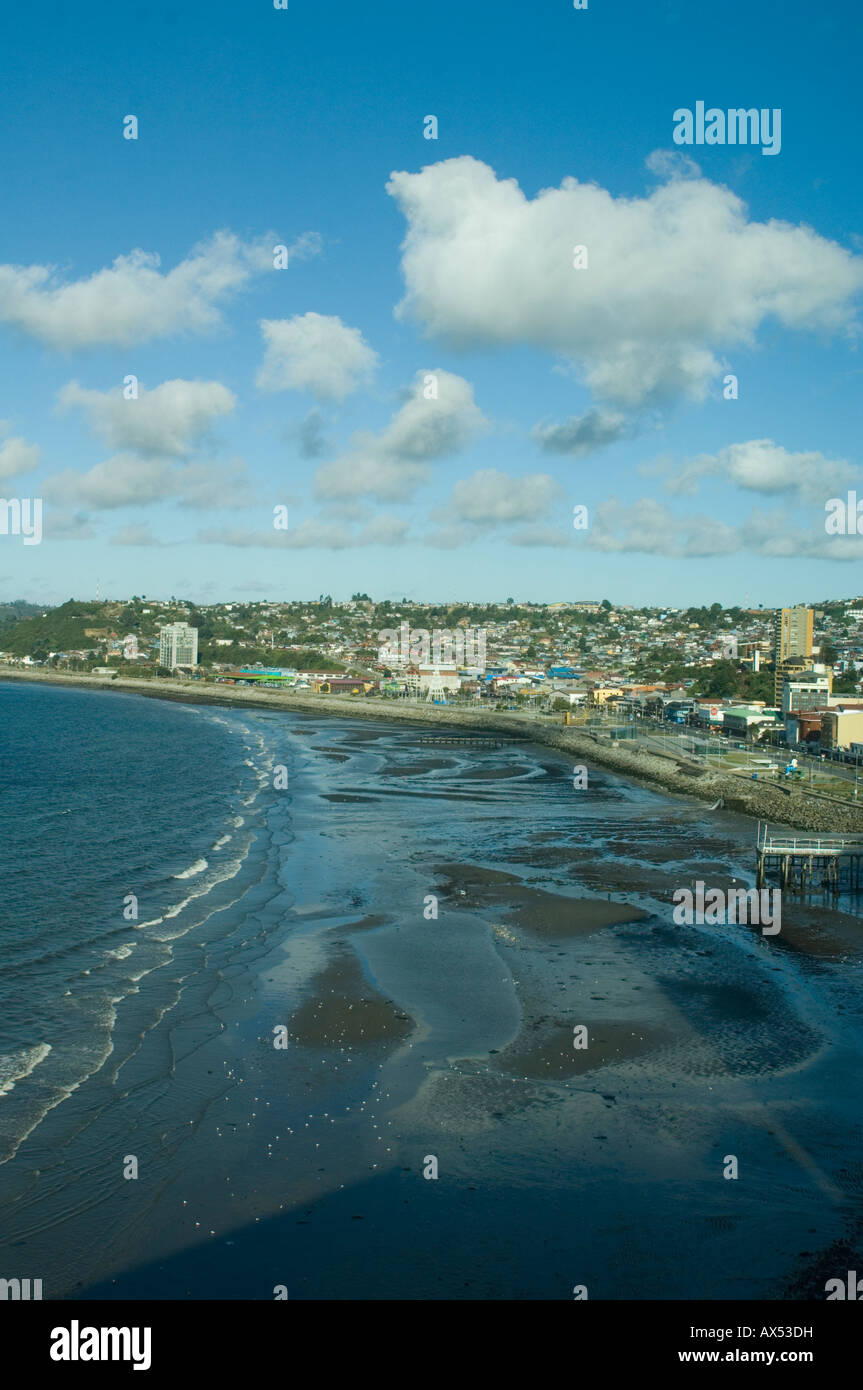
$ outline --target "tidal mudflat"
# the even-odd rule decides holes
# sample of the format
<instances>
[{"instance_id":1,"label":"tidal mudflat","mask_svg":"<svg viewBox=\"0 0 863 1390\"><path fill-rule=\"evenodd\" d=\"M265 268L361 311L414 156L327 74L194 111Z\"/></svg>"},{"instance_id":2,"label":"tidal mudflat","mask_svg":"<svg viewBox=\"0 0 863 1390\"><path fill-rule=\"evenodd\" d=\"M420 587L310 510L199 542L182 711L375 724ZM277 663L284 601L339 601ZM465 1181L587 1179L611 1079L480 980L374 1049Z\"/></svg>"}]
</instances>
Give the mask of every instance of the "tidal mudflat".
<instances>
[{"instance_id":1,"label":"tidal mudflat","mask_svg":"<svg viewBox=\"0 0 863 1390\"><path fill-rule=\"evenodd\" d=\"M270 1298L279 1283L295 1298L571 1298L574 1284L587 1284L591 1298L801 1297L849 1249L861 1263L861 925L857 902L785 904L780 936L768 940L747 925L675 927L670 894L696 879L751 884L753 828L745 818L644 789L597 767L575 791L569 762L542 747L454 748L428 758L411 726L311 720L279 711L185 706L98 693L15 686L5 722L36 717L30 700L51 700L53 768L68 796L38 799L39 758L17 769L5 830L22 856L28 832L14 808L24 798L64 849L51 882L21 861L6 900L2 967L4 1088L0 1116L3 1262L45 1282L45 1297ZM137 740L173 764L183 755L189 806L160 803L158 777L120 791ZM138 882L139 920L123 921L122 899ZM84 812L96 803L111 813L95 831ZM289 769L287 788L273 788L273 765ZM727 1155L738 1157L739 1178L723 1178ZM62 921L49 908L57 890L66 904ZM137 1157L138 1178L123 1178L127 1156ZM85 769L74 750L96 740ZM123 765L111 761L113 742L128 751Z\"/></svg>"}]
</instances>

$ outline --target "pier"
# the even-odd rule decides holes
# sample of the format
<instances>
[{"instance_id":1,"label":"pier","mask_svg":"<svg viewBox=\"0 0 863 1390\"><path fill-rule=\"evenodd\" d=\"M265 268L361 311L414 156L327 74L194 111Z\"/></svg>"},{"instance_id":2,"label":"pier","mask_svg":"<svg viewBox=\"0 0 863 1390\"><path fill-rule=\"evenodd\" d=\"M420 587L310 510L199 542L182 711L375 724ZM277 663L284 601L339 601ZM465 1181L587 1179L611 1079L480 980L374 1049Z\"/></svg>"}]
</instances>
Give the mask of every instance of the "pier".
<instances>
[{"instance_id":1,"label":"pier","mask_svg":"<svg viewBox=\"0 0 863 1390\"><path fill-rule=\"evenodd\" d=\"M497 739L489 737L449 735L451 736L423 736L418 739L418 743L422 745L467 746L491 748L500 749L507 743L514 742L514 739Z\"/></svg>"},{"instance_id":2,"label":"pier","mask_svg":"<svg viewBox=\"0 0 863 1390\"><path fill-rule=\"evenodd\" d=\"M863 855L863 835L808 835L785 829L771 831L766 823L759 822L756 843L756 888L762 888L771 869L778 873L782 887L804 891L817 886L838 896L843 880L848 890L858 890L861 884L861 859Z\"/></svg>"}]
</instances>

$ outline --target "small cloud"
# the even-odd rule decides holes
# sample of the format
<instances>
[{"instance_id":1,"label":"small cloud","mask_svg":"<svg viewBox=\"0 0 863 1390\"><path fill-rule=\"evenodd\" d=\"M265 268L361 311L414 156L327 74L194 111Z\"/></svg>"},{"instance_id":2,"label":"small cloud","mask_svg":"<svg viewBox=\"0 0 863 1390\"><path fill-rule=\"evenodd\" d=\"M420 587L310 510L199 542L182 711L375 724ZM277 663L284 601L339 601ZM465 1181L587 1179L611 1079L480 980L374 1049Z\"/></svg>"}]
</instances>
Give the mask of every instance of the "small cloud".
<instances>
[{"instance_id":1,"label":"small cloud","mask_svg":"<svg viewBox=\"0 0 863 1390\"><path fill-rule=\"evenodd\" d=\"M534 526L522 528L512 533L508 538L508 543L515 546L550 548L565 548L574 545L573 535L569 532L560 531L549 527Z\"/></svg>"},{"instance_id":2,"label":"small cloud","mask_svg":"<svg viewBox=\"0 0 863 1390\"><path fill-rule=\"evenodd\" d=\"M533 474L514 478L494 468L476 471L471 477L459 481L454 485L449 501L435 512L435 519L473 522L481 526L540 520L545 517L553 505L563 494L559 484L548 474Z\"/></svg>"},{"instance_id":3,"label":"small cloud","mask_svg":"<svg viewBox=\"0 0 863 1390\"><path fill-rule=\"evenodd\" d=\"M63 281L55 266L0 264L0 323L7 323L39 341L61 350L107 346L127 347L178 334L208 332L222 325L220 305L247 287L254 276L273 271L273 233L255 242L243 242L229 231L221 231L193 248L188 257L163 274L159 254L138 249L117 257L111 265L80 279ZM301 259L320 250L320 240L315 233L305 233L290 251Z\"/></svg>"},{"instance_id":4,"label":"small cloud","mask_svg":"<svg viewBox=\"0 0 863 1390\"><path fill-rule=\"evenodd\" d=\"M423 537L423 544L429 547L444 550L454 550L475 542L477 535L476 528L463 524L453 524L448 526L442 526Z\"/></svg>"},{"instance_id":5,"label":"small cloud","mask_svg":"<svg viewBox=\"0 0 863 1390\"><path fill-rule=\"evenodd\" d=\"M98 534L92 524L90 516L83 512L68 508L49 506L44 507L43 532L44 539L62 541L95 540Z\"/></svg>"},{"instance_id":6,"label":"small cloud","mask_svg":"<svg viewBox=\"0 0 863 1390\"><path fill-rule=\"evenodd\" d=\"M371 377L378 364L378 356L365 340L360 330L345 325L340 318L311 312L284 320L263 320L260 325L266 346L264 359L256 377L259 390L272 392L288 390L308 391L320 400L343 400Z\"/></svg>"},{"instance_id":7,"label":"small cloud","mask_svg":"<svg viewBox=\"0 0 863 1390\"><path fill-rule=\"evenodd\" d=\"M844 460L831 460L819 451L790 452L769 438L765 438L733 444L718 451L715 455L703 454L686 461L680 470L667 476L664 485L666 491L675 494L694 494L703 478L720 477L742 490L766 493L797 493L802 500L819 502L829 494L825 489L836 491L860 485L860 471Z\"/></svg>"},{"instance_id":8,"label":"small cloud","mask_svg":"<svg viewBox=\"0 0 863 1390\"><path fill-rule=\"evenodd\" d=\"M138 525L130 525L114 533L111 538L110 544L116 546L151 547L161 547L167 543L158 539L153 535L149 524L140 524Z\"/></svg>"},{"instance_id":9,"label":"small cloud","mask_svg":"<svg viewBox=\"0 0 863 1390\"><path fill-rule=\"evenodd\" d=\"M629 505L622 504L617 498L607 499L596 508L590 528L585 534L585 541L590 548L610 553L640 553L681 558L708 557L731 554L741 548L741 537L738 531L710 516L694 515L679 517L654 499L644 497Z\"/></svg>"},{"instance_id":10,"label":"small cloud","mask_svg":"<svg viewBox=\"0 0 863 1390\"><path fill-rule=\"evenodd\" d=\"M460 376L436 368L432 373L417 372L407 398L385 429L379 433L359 431L353 435L349 449L335 460L322 466L316 474L316 496L326 500L374 495L384 501L407 501L431 477L430 462L461 452L481 433L488 428L488 423L473 399L473 386ZM430 397L432 377L437 394Z\"/></svg>"},{"instance_id":11,"label":"small cloud","mask_svg":"<svg viewBox=\"0 0 863 1390\"><path fill-rule=\"evenodd\" d=\"M322 458L332 448L324 433L324 418L320 410L311 410L302 422L289 428L286 437L296 440L302 457L309 460Z\"/></svg>"},{"instance_id":12,"label":"small cloud","mask_svg":"<svg viewBox=\"0 0 863 1390\"><path fill-rule=\"evenodd\" d=\"M242 528L202 531L197 538L205 544L227 545L238 548L307 549L343 550L381 545L389 547L402 544L406 538L409 523L393 516L378 516L358 531L353 531L343 524L310 517L288 531L254 531Z\"/></svg>"},{"instance_id":13,"label":"small cloud","mask_svg":"<svg viewBox=\"0 0 863 1390\"><path fill-rule=\"evenodd\" d=\"M45 480L42 487L46 495L68 504L83 504L97 510L108 510L174 500L182 507L201 509L232 509L253 505L255 498L242 460L234 460L224 464L192 462L178 465L171 459L148 457L142 458L135 454L118 454L83 473L68 469Z\"/></svg>"},{"instance_id":14,"label":"small cloud","mask_svg":"<svg viewBox=\"0 0 863 1390\"><path fill-rule=\"evenodd\" d=\"M621 439L634 437L637 431L635 425L623 414L617 411L605 409L593 409L584 414L572 416L559 423L543 422L536 425L530 435L544 452L568 455L575 458L582 458Z\"/></svg>"},{"instance_id":15,"label":"small cloud","mask_svg":"<svg viewBox=\"0 0 863 1390\"><path fill-rule=\"evenodd\" d=\"M673 151L665 149L657 149L650 153L645 160L645 164L648 170L664 180L700 178L702 173L700 166L689 156L680 151Z\"/></svg>"},{"instance_id":16,"label":"small cloud","mask_svg":"<svg viewBox=\"0 0 863 1390\"><path fill-rule=\"evenodd\" d=\"M91 430L112 449L144 455L179 457L188 456L208 434L216 420L232 413L236 405L235 395L219 382L174 379L148 390L141 386L137 399L126 399L121 387L104 392L83 389L73 380L58 393L58 405L61 411L81 407L87 416Z\"/></svg>"},{"instance_id":17,"label":"small cloud","mask_svg":"<svg viewBox=\"0 0 863 1390\"><path fill-rule=\"evenodd\" d=\"M38 446L30 443L22 437L12 437L4 440L0 445L0 482L36 470L40 459L40 450Z\"/></svg>"}]
</instances>

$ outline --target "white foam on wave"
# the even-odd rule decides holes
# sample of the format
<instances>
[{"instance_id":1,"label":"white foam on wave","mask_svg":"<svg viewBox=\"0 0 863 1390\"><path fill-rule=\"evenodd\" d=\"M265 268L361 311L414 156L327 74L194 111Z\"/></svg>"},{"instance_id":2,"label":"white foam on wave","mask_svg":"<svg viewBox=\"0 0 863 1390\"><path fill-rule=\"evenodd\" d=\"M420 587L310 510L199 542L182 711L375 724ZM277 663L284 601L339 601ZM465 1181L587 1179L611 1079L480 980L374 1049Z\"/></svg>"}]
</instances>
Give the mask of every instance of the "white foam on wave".
<instances>
[{"instance_id":1,"label":"white foam on wave","mask_svg":"<svg viewBox=\"0 0 863 1390\"><path fill-rule=\"evenodd\" d=\"M115 960L123 960L128 958L131 954L137 943L129 943L120 946L107 952L108 958Z\"/></svg>"},{"instance_id":2,"label":"white foam on wave","mask_svg":"<svg viewBox=\"0 0 863 1390\"><path fill-rule=\"evenodd\" d=\"M233 838L230 834L225 834L216 841L212 847L211 852L214 852L219 850Z\"/></svg>"},{"instance_id":3,"label":"white foam on wave","mask_svg":"<svg viewBox=\"0 0 863 1390\"><path fill-rule=\"evenodd\" d=\"M182 872L172 876L175 879L182 880L198 876L208 868L208 861L203 858L197 860L189 868Z\"/></svg>"},{"instance_id":4,"label":"white foam on wave","mask_svg":"<svg viewBox=\"0 0 863 1390\"><path fill-rule=\"evenodd\" d=\"M198 898L206 896L218 885L227 881L235 876L241 868L250 851L253 837L249 835L248 841L240 854L234 859L222 862L221 872L216 872L198 889L164 911L159 917L137 924L135 928L138 931L159 926L177 917L187 906ZM166 936L153 933L157 941L167 941L175 939L191 929L191 925Z\"/></svg>"},{"instance_id":5,"label":"white foam on wave","mask_svg":"<svg viewBox=\"0 0 863 1390\"><path fill-rule=\"evenodd\" d=\"M47 1114L65 1101L87 1080L101 1070L113 1050L113 1031L116 1021L116 1004L119 998L109 1000L105 1017L94 1021L104 1032L103 1047L93 1056L93 1065L69 1083L56 1085L54 1097L46 1102L25 1127L15 1135L1 1137L5 1139L6 1151L0 1153L0 1166L14 1157L23 1143L42 1122ZM41 1054L24 1075L29 1075L30 1071L52 1051L51 1044L41 1044L35 1049L28 1049L29 1053L38 1050ZM57 1055L63 1063L63 1052ZM19 1081L23 1078L19 1076L15 1080Z\"/></svg>"},{"instance_id":6,"label":"white foam on wave","mask_svg":"<svg viewBox=\"0 0 863 1390\"><path fill-rule=\"evenodd\" d=\"M246 851L236 858L226 863L223 872L217 873L197 892L191 894L183 902L165 912L162 918L146 925L162 925L167 921L177 917L186 906L197 898L206 896L218 885L234 878L241 868L248 854L251 842ZM153 933L154 938L161 942L172 941L186 934L195 924L190 924L176 931L165 933Z\"/></svg>"},{"instance_id":7,"label":"white foam on wave","mask_svg":"<svg viewBox=\"0 0 863 1390\"><path fill-rule=\"evenodd\" d=\"M51 1044L41 1043L10 1054L0 1055L0 1097L9 1093L18 1081L29 1075L52 1050Z\"/></svg>"}]
</instances>

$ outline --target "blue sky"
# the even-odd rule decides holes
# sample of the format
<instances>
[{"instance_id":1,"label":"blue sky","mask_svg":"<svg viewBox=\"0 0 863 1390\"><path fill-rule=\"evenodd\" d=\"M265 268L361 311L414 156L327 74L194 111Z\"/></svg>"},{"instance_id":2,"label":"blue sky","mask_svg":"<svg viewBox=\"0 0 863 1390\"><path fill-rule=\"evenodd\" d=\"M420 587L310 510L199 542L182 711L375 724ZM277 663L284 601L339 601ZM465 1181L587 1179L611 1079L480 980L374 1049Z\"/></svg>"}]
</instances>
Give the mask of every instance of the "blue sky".
<instances>
[{"instance_id":1,"label":"blue sky","mask_svg":"<svg viewBox=\"0 0 863 1390\"><path fill-rule=\"evenodd\" d=\"M585 12L558 0L537 7L443 0L431 6L289 0L289 9L192 1L185 6L47 5L0 18L0 494L44 500L42 543L0 534L0 598L183 593L198 600L344 596L361 589L377 597L562 599L600 597L628 603L789 603L859 592L863 539L825 535L825 501L863 484L857 319L863 275L857 95L861 21L853 4L733 3L714 8L591 0ZM708 107L781 109L781 151L769 156L756 145L675 146L673 113L702 99ZM588 507L588 529L572 530L573 505ZM288 531L273 529L274 506L288 506ZM273 246L288 246L288 269L273 268ZM123 400L123 380L138 377L139 399ZM588 267L573 269L574 245L588 246ZM127 114L138 117L138 140L122 138ZM738 399L722 398L726 375L738 377ZM424 139L426 116L438 117L438 140Z\"/></svg>"}]
</instances>

